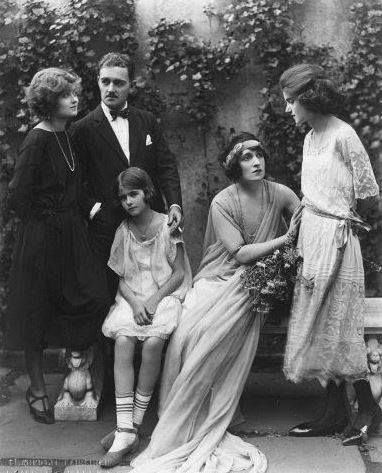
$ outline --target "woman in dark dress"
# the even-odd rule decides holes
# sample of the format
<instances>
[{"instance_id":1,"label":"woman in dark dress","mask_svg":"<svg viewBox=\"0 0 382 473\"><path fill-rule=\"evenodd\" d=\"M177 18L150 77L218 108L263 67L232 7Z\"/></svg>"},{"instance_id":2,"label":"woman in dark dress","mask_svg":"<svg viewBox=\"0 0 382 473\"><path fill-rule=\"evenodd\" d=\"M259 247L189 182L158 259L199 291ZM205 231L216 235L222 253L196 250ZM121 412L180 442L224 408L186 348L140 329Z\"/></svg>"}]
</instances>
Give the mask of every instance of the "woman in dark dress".
<instances>
[{"instance_id":1,"label":"woman in dark dress","mask_svg":"<svg viewBox=\"0 0 382 473\"><path fill-rule=\"evenodd\" d=\"M10 202L21 222L15 247L10 279L10 295L7 322L7 348L24 348L26 367L31 382L25 396L32 416L37 422L54 423L53 410L49 405L42 368L43 349L51 342L75 350L86 349L94 340L109 306L109 302L102 274L88 244L85 223L78 210L79 178L79 166L66 130L67 121L77 115L78 95L80 88L80 77L59 68L50 68L39 71L33 78L28 91L27 100L31 110L41 121L28 134L21 147L13 178L10 184Z\"/></svg>"}]
</instances>

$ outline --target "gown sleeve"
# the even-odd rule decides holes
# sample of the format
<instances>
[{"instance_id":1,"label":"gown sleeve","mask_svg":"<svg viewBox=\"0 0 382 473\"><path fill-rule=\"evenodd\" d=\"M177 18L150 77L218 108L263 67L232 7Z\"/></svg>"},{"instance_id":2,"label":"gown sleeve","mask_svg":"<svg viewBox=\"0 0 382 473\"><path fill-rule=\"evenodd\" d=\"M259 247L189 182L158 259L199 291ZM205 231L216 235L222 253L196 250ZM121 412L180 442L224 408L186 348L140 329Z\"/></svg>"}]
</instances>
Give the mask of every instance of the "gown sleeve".
<instances>
[{"instance_id":1,"label":"gown sleeve","mask_svg":"<svg viewBox=\"0 0 382 473\"><path fill-rule=\"evenodd\" d=\"M116 231L113 243L111 248L110 255L108 262L108 266L120 277L123 278L125 275L125 232L125 228L123 222Z\"/></svg>"},{"instance_id":2,"label":"gown sleeve","mask_svg":"<svg viewBox=\"0 0 382 473\"><path fill-rule=\"evenodd\" d=\"M168 226L166 224L164 229L165 235L165 240L167 260L172 267L176 258L177 252L177 246L181 244L184 248L184 242L182 234L178 230L175 234L171 234Z\"/></svg>"},{"instance_id":3,"label":"gown sleeve","mask_svg":"<svg viewBox=\"0 0 382 473\"><path fill-rule=\"evenodd\" d=\"M216 200L211 205L210 212L210 216L215 235L217 240L220 240L223 245L229 253L236 254L237 252L245 243L240 227L232 209L226 203Z\"/></svg>"},{"instance_id":4,"label":"gown sleeve","mask_svg":"<svg viewBox=\"0 0 382 473\"><path fill-rule=\"evenodd\" d=\"M350 129L342 139L342 152L345 163L352 172L355 197L357 199L363 199L378 195L379 189L371 165L369 157L360 139L354 130Z\"/></svg>"}]
</instances>

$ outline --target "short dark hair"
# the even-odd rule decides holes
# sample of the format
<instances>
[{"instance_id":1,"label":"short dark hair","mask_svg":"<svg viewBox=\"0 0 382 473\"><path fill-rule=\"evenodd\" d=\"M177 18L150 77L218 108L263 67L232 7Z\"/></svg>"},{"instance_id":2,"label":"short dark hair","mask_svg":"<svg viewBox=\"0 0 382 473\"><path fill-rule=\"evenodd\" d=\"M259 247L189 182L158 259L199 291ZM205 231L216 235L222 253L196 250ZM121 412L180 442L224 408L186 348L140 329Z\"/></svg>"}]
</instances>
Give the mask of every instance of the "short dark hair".
<instances>
[{"instance_id":1,"label":"short dark hair","mask_svg":"<svg viewBox=\"0 0 382 473\"><path fill-rule=\"evenodd\" d=\"M98 74L103 67L118 67L127 69L128 73L129 79L132 80L134 73L134 66L131 60L129 55L125 54L117 53L113 52L109 52L101 58L98 64Z\"/></svg>"},{"instance_id":2,"label":"short dark hair","mask_svg":"<svg viewBox=\"0 0 382 473\"><path fill-rule=\"evenodd\" d=\"M325 114L336 113L340 112L343 100L343 97L339 91L334 81L330 78L322 67L314 64L303 63L294 66L286 70L280 77L279 82L281 89L289 94L308 110L316 113Z\"/></svg>"},{"instance_id":3,"label":"short dark hair","mask_svg":"<svg viewBox=\"0 0 382 473\"><path fill-rule=\"evenodd\" d=\"M239 180L242 175L242 170L240 165L240 161L241 153L236 153L227 165L226 163L226 159L229 154L238 143L244 142L250 140L261 141L254 134L247 132L241 132L232 137L228 145L225 149L219 156L219 161L224 169L226 175L231 181L236 182ZM266 151L262 145L261 145L255 149L260 152L266 161L268 159L268 155Z\"/></svg>"},{"instance_id":4,"label":"short dark hair","mask_svg":"<svg viewBox=\"0 0 382 473\"><path fill-rule=\"evenodd\" d=\"M130 167L118 175L115 183L114 194L119 203L120 199L121 191L128 189L139 189L144 192L145 198L147 203L151 204L155 193L155 189L152 181L150 177L147 172L140 168L136 167Z\"/></svg>"},{"instance_id":5,"label":"short dark hair","mask_svg":"<svg viewBox=\"0 0 382 473\"><path fill-rule=\"evenodd\" d=\"M33 115L40 119L50 119L52 114L57 109L58 99L71 93L79 95L81 91L81 80L79 76L72 72L61 68L47 68L39 71L34 75L28 88L26 97L28 105Z\"/></svg>"}]
</instances>

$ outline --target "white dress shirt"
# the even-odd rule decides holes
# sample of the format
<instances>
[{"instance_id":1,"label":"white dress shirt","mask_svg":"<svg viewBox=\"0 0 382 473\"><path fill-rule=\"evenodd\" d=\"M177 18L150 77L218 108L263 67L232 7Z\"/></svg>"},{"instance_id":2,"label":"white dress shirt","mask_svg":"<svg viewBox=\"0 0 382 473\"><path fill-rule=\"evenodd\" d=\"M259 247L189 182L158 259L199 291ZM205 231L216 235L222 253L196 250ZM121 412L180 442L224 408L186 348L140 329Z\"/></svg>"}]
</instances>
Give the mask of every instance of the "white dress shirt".
<instances>
[{"instance_id":1,"label":"white dress shirt","mask_svg":"<svg viewBox=\"0 0 382 473\"><path fill-rule=\"evenodd\" d=\"M101 101L101 106L103 111L111 126L122 149L125 155L128 162L130 163L129 138L129 120L118 116L114 120L111 116L109 108ZM126 108L128 104L126 104L122 109Z\"/></svg>"},{"instance_id":2,"label":"white dress shirt","mask_svg":"<svg viewBox=\"0 0 382 473\"><path fill-rule=\"evenodd\" d=\"M129 138L129 124L128 120L121 117L117 117L116 119L113 119L110 113L110 109L101 101L101 107L113 130L127 160L130 164ZM92 208L89 216L91 220L101 208L101 203L97 202ZM127 102L123 108L123 109L127 107Z\"/></svg>"}]
</instances>

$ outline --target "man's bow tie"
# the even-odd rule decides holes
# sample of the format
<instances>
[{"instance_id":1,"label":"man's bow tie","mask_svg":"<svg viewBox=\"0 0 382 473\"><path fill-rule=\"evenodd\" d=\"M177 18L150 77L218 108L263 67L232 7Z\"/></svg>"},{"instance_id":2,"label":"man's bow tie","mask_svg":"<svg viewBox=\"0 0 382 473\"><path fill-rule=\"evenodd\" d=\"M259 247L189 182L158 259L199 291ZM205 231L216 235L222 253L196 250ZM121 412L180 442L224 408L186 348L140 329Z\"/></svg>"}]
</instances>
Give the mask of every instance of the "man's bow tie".
<instances>
[{"instance_id":1,"label":"man's bow tie","mask_svg":"<svg viewBox=\"0 0 382 473\"><path fill-rule=\"evenodd\" d=\"M110 110L110 114L112 118L112 120L114 120L118 117L120 117L126 119L128 118L128 108L125 108L121 110Z\"/></svg>"}]
</instances>

